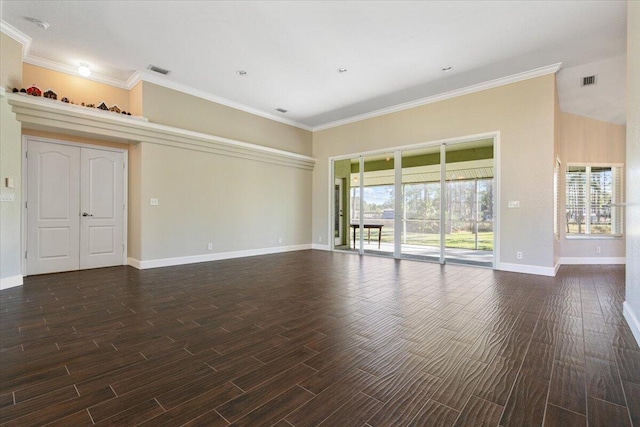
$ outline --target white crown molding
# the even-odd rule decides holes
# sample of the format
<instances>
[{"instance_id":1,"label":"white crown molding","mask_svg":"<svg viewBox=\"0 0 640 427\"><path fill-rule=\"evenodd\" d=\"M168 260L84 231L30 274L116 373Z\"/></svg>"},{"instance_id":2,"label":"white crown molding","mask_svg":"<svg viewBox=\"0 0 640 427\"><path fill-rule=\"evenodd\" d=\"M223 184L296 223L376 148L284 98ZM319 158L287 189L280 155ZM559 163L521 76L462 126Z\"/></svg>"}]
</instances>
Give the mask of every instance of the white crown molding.
<instances>
[{"instance_id":1,"label":"white crown molding","mask_svg":"<svg viewBox=\"0 0 640 427\"><path fill-rule=\"evenodd\" d=\"M299 245L283 246L227 252L189 256L147 260L139 260L132 258L128 258L128 265L141 270L146 269L197 263L247 257L280 253L294 251L308 250L312 248L312 244L303 244Z\"/></svg>"},{"instance_id":2,"label":"white crown molding","mask_svg":"<svg viewBox=\"0 0 640 427\"><path fill-rule=\"evenodd\" d=\"M258 109L217 96L195 88L172 81L164 77L143 71L137 71L127 80L126 85L129 90L141 81L147 82L194 96L219 104L271 120L299 128L306 130L311 131L312 127L299 122L268 113Z\"/></svg>"},{"instance_id":3,"label":"white crown molding","mask_svg":"<svg viewBox=\"0 0 640 427\"><path fill-rule=\"evenodd\" d=\"M312 131L320 131L380 116L405 110L437 102L494 88L550 74L554 74L560 70L562 63L557 63L551 65L492 80L478 84L446 92L417 100L408 102L343 119L313 127Z\"/></svg>"},{"instance_id":4,"label":"white crown molding","mask_svg":"<svg viewBox=\"0 0 640 427\"><path fill-rule=\"evenodd\" d=\"M125 142L144 142L263 162L307 170L313 170L315 163L314 158L300 154L249 143L149 122L144 118L120 115L95 109L66 104L61 102L39 97L35 97L24 94L7 94L5 96L16 115L16 119L22 123L24 128L42 129L65 133L79 134Z\"/></svg>"},{"instance_id":5,"label":"white crown molding","mask_svg":"<svg viewBox=\"0 0 640 427\"><path fill-rule=\"evenodd\" d=\"M9 24L5 21L0 19L0 31L18 42L22 45L22 53L23 59L29 52L30 48L32 39L28 36Z\"/></svg>"},{"instance_id":6,"label":"white crown molding","mask_svg":"<svg viewBox=\"0 0 640 427\"><path fill-rule=\"evenodd\" d=\"M31 55L26 55L23 60L26 63L55 71L56 71L71 75L75 77L81 78L123 89L128 89L126 83L120 80L93 72L89 77L83 77L79 76L77 67L43 58Z\"/></svg>"}]
</instances>

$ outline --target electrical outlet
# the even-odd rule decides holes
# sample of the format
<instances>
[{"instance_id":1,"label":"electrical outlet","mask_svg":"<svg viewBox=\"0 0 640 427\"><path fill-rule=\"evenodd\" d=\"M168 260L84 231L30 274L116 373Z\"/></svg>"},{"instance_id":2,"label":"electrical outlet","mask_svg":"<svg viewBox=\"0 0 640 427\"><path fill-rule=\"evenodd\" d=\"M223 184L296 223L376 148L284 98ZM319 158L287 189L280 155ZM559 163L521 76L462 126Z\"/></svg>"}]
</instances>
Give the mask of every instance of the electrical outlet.
<instances>
[{"instance_id":1,"label":"electrical outlet","mask_svg":"<svg viewBox=\"0 0 640 427\"><path fill-rule=\"evenodd\" d=\"M158 206L159 204L159 202L157 198L151 198L150 201L150 205L153 206Z\"/></svg>"},{"instance_id":2,"label":"electrical outlet","mask_svg":"<svg viewBox=\"0 0 640 427\"><path fill-rule=\"evenodd\" d=\"M599 246L595 248L595 250L596 254L600 254L601 252L601 246L600 248Z\"/></svg>"},{"instance_id":3,"label":"electrical outlet","mask_svg":"<svg viewBox=\"0 0 640 427\"><path fill-rule=\"evenodd\" d=\"M523 258L523 252L519 251L517 251L516 256L516 257L518 260L522 260Z\"/></svg>"},{"instance_id":4,"label":"electrical outlet","mask_svg":"<svg viewBox=\"0 0 640 427\"><path fill-rule=\"evenodd\" d=\"M278 243L281 244L283 243L283 238L281 237L278 238Z\"/></svg>"},{"instance_id":5,"label":"electrical outlet","mask_svg":"<svg viewBox=\"0 0 640 427\"><path fill-rule=\"evenodd\" d=\"M213 243L208 243L207 249L209 250L213 250Z\"/></svg>"}]
</instances>

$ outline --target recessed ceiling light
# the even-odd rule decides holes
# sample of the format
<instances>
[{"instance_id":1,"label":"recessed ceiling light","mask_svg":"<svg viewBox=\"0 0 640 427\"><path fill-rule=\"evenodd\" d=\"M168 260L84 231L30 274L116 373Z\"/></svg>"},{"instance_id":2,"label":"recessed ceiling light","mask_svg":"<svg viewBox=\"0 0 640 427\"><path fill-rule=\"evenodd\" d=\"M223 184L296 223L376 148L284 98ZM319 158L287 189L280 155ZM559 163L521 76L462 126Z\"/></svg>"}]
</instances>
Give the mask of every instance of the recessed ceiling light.
<instances>
[{"instance_id":1,"label":"recessed ceiling light","mask_svg":"<svg viewBox=\"0 0 640 427\"><path fill-rule=\"evenodd\" d=\"M35 18L31 18L30 21L42 29L48 29L50 25L49 23Z\"/></svg>"},{"instance_id":2,"label":"recessed ceiling light","mask_svg":"<svg viewBox=\"0 0 640 427\"><path fill-rule=\"evenodd\" d=\"M78 68L78 73L83 77L89 77L91 74L90 66L84 63L80 63L80 64Z\"/></svg>"},{"instance_id":3,"label":"recessed ceiling light","mask_svg":"<svg viewBox=\"0 0 640 427\"><path fill-rule=\"evenodd\" d=\"M339 68L336 70L340 73L344 73L348 71L348 69L346 68Z\"/></svg>"},{"instance_id":4,"label":"recessed ceiling light","mask_svg":"<svg viewBox=\"0 0 640 427\"><path fill-rule=\"evenodd\" d=\"M453 68L452 66L448 66L446 67L442 67L442 71L445 72L451 71Z\"/></svg>"},{"instance_id":5,"label":"recessed ceiling light","mask_svg":"<svg viewBox=\"0 0 640 427\"><path fill-rule=\"evenodd\" d=\"M281 113L286 113L289 111L287 110L282 108L278 108L275 110Z\"/></svg>"},{"instance_id":6,"label":"recessed ceiling light","mask_svg":"<svg viewBox=\"0 0 640 427\"><path fill-rule=\"evenodd\" d=\"M247 75L247 71L243 70L239 70L235 72L237 73L235 74L238 74L240 76L245 76Z\"/></svg>"}]
</instances>

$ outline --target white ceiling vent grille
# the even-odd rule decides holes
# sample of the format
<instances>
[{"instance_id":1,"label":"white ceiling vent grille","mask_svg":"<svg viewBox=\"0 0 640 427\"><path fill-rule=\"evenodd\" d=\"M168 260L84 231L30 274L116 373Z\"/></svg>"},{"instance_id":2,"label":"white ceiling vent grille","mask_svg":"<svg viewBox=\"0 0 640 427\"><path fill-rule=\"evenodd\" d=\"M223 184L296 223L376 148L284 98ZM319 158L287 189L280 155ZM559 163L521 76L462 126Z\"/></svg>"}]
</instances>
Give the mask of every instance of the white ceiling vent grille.
<instances>
[{"instance_id":1,"label":"white ceiling vent grille","mask_svg":"<svg viewBox=\"0 0 640 427\"><path fill-rule=\"evenodd\" d=\"M590 75L592 76L587 76L582 78L581 82L581 86L587 86L596 85L597 83L597 75Z\"/></svg>"},{"instance_id":2,"label":"white ceiling vent grille","mask_svg":"<svg viewBox=\"0 0 640 427\"><path fill-rule=\"evenodd\" d=\"M160 67L158 67L154 65L150 65L146 68L149 70L160 74L166 75L170 73L170 70L164 69Z\"/></svg>"}]
</instances>

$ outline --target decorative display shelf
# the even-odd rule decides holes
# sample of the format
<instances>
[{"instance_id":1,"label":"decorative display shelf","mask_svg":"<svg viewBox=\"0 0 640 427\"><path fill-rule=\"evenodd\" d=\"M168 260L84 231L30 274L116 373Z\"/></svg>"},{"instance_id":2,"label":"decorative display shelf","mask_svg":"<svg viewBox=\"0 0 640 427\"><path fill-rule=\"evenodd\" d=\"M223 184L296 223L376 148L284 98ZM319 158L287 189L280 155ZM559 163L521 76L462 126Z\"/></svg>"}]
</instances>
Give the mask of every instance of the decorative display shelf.
<instances>
[{"instance_id":1,"label":"decorative display shelf","mask_svg":"<svg viewBox=\"0 0 640 427\"><path fill-rule=\"evenodd\" d=\"M53 131L65 134L82 135L95 138L102 138L114 141L133 143L144 142L200 151L309 170L313 170L316 160L308 156L254 144L150 122L144 117L121 115L110 112L17 93L4 92L0 95L7 98L17 119L27 128Z\"/></svg>"}]
</instances>

